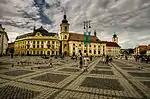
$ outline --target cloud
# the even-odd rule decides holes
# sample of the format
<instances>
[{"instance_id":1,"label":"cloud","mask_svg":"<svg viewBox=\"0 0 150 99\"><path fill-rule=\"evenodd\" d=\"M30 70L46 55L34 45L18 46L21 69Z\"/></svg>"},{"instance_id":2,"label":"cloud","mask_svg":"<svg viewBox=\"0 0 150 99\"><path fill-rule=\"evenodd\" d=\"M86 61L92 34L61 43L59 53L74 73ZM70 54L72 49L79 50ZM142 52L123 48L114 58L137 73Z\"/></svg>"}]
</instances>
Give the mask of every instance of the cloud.
<instances>
[{"instance_id":1,"label":"cloud","mask_svg":"<svg viewBox=\"0 0 150 99\"><path fill-rule=\"evenodd\" d=\"M94 30L97 30L97 34L100 39L102 40L106 40L111 41L113 33L116 32L119 38L119 44L120 44L122 48L134 47L140 44L149 44L150 42L149 30L150 24L150 1L148 0L44 0L1 0L0 3L0 23L4 24L4 25L8 32L10 38L14 36L11 33L15 31L16 33L21 34L28 32L32 32L34 24L35 25L39 28L41 24L42 25L49 31L54 32L58 32L60 27L59 26L63 17L63 12L65 8L67 14L67 18L70 24L70 31L78 33L83 33L84 29L83 28L83 21L87 20L91 20L92 31L92 35ZM14 28L9 28L12 27Z\"/></svg>"}]
</instances>

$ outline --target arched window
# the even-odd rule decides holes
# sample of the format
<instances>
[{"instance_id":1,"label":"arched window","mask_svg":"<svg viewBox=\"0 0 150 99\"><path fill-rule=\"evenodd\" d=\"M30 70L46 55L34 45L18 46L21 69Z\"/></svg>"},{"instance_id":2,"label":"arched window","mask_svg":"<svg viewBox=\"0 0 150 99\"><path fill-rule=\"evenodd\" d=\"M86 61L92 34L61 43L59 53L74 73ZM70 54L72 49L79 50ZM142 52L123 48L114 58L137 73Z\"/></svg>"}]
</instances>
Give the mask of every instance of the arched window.
<instances>
[{"instance_id":1,"label":"arched window","mask_svg":"<svg viewBox=\"0 0 150 99\"><path fill-rule=\"evenodd\" d=\"M67 39L67 35L65 35L65 39Z\"/></svg>"},{"instance_id":2,"label":"arched window","mask_svg":"<svg viewBox=\"0 0 150 99\"><path fill-rule=\"evenodd\" d=\"M48 51L47 54L50 55L50 51Z\"/></svg>"},{"instance_id":3,"label":"arched window","mask_svg":"<svg viewBox=\"0 0 150 99\"><path fill-rule=\"evenodd\" d=\"M63 27L65 28L65 33L67 30L67 26Z\"/></svg>"}]
</instances>

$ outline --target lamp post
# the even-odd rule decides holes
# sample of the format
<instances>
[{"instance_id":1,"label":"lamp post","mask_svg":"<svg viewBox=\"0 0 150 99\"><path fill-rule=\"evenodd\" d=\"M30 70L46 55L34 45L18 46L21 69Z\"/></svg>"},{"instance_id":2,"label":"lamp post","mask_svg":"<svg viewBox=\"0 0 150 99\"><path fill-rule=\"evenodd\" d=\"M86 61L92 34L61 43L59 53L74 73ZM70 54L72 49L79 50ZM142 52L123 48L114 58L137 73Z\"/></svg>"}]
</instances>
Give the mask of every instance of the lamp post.
<instances>
[{"instance_id":1,"label":"lamp post","mask_svg":"<svg viewBox=\"0 0 150 99\"><path fill-rule=\"evenodd\" d=\"M84 29L85 29L85 32L84 32L84 43L86 47L86 52L87 54L86 54L88 56L88 42L87 42L88 36L87 35L89 33L89 36L90 36L90 32L88 31L91 28L90 22L91 22L89 19L88 21L84 21ZM89 42L90 42L90 39L89 39ZM90 38L90 37L89 38Z\"/></svg>"}]
</instances>

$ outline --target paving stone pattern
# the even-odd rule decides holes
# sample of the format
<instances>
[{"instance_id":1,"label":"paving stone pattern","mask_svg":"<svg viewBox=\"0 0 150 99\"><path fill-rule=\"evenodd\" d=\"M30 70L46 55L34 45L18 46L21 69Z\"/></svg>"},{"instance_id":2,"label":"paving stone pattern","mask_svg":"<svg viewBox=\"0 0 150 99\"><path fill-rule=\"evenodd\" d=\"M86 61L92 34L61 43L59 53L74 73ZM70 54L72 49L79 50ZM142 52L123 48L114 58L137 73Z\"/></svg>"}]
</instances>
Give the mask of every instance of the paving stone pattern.
<instances>
[{"instance_id":1,"label":"paving stone pattern","mask_svg":"<svg viewBox=\"0 0 150 99\"><path fill-rule=\"evenodd\" d=\"M64 69L59 69L59 71L63 71L70 72L78 72L79 70L80 69L70 68L62 68Z\"/></svg>"},{"instance_id":2,"label":"paving stone pattern","mask_svg":"<svg viewBox=\"0 0 150 99\"><path fill-rule=\"evenodd\" d=\"M17 70L13 71L5 72L2 74L6 75L11 76L18 76L23 75L34 72L34 71L21 70Z\"/></svg>"},{"instance_id":3,"label":"paving stone pattern","mask_svg":"<svg viewBox=\"0 0 150 99\"><path fill-rule=\"evenodd\" d=\"M98 70L93 70L89 73L92 74L100 74L109 75L113 75L115 74L111 71Z\"/></svg>"},{"instance_id":4,"label":"paving stone pattern","mask_svg":"<svg viewBox=\"0 0 150 99\"><path fill-rule=\"evenodd\" d=\"M120 91L125 90L123 88L118 81L119 80L113 79L108 79L104 78L106 79L98 78L86 77L88 78L84 78L86 79L81 83L81 86L87 87L98 88L103 89L116 90Z\"/></svg>"},{"instance_id":5,"label":"paving stone pattern","mask_svg":"<svg viewBox=\"0 0 150 99\"><path fill-rule=\"evenodd\" d=\"M136 70L140 71L142 69L138 68L132 68L124 67L121 69L128 70Z\"/></svg>"},{"instance_id":6,"label":"paving stone pattern","mask_svg":"<svg viewBox=\"0 0 150 99\"><path fill-rule=\"evenodd\" d=\"M103 67L97 66L94 68L99 69L111 69L111 67Z\"/></svg>"},{"instance_id":7,"label":"paving stone pattern","mask_svg":"<svg viewBox=\"0 0 150 99\"><path fill-rule=\"evenodd\" d=\"M43 75L41 75L33 78L31 79L42 81L50 82L54 83L58 83L63 80L67 77L69 77L69 75L55 74L47 73Z\"/></svg>"},{"instance_id":8,"label":"paving stone pattern","mask_svg":"<svg viewBox=\"0 0 150 99\"><path fill-rule=\"evenodd\" d=\"M149 88L150 88L150 81L140 81Z\"/></svg>"},{"instance_id":9,"label":"paving stone pattern","mask_svg":"<svg viewBox=\"0 0 150 99\"><path fill-rule=\"evenodd\" d=\"M32 91L30 90L17 87L8 85L5 86L1 88L0 89L0 99L30 99L38 95L39 95L40 92Z\"/></svg>"},{"instance_id":10,"label":"paving stone pattern","mask_svg":"<svg viewBox=\"0 0 150 99\"><path fill-rule=\"evenodd\" d=\"M150 77L150 73L146 73L142 72L144 73L140 72L141 73L135 72L128 72L130 75L138 77Z\"/></svg>"},{"instance_id":11,"label":"paving stone pattern","mask_svg":"<svg viewBox=\"0 0 150 99\"><path fill-rule=\"evenodd\" d=\"M4 67L0 67L0 70L7 69L9 68Z\"/></svg>"}]
</instances>

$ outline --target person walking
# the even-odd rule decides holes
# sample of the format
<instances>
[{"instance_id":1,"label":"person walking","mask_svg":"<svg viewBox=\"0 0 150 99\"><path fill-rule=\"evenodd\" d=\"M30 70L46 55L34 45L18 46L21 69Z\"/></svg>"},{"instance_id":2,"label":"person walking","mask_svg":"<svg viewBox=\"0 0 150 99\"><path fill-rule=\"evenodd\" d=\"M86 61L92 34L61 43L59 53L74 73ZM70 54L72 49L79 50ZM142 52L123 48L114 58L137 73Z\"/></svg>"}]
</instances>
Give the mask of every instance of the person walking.
<instances>
[{"instance_id":1,"label":"person walking","mask_svg":"<svg viewBox=\"0 0 150 99\"><path fill-rule=\"evenodd\" d=\"M79 61L79 65L80 63L79 68L82 69L83 63L83 58L81 53L80 52Z\"/></svg>"},{"instance_id":2,"label":"person walking","mask_svg":"<svg viewBox=\"0 0 150 99\"><path fill-rule=\"evenodd\" d=\"M52 67L53 67L52 63L52 59L50 58L49 62L49 66Z\"/></svg>"},{"instance_id":3,"label":"person walking","mask_svg":"<svg viewBox=\"0 0 150 99\"><path fill-rule=\"evenodd\" d=\"M107 54L106 59L106 64L108 64L109 60L109 56Z\"/></svg>"}]
</instances>

